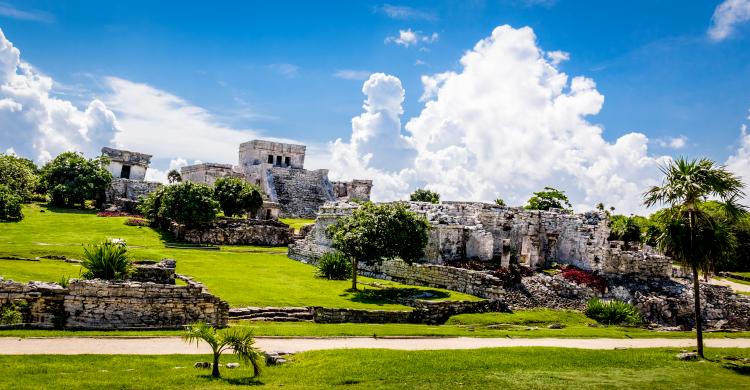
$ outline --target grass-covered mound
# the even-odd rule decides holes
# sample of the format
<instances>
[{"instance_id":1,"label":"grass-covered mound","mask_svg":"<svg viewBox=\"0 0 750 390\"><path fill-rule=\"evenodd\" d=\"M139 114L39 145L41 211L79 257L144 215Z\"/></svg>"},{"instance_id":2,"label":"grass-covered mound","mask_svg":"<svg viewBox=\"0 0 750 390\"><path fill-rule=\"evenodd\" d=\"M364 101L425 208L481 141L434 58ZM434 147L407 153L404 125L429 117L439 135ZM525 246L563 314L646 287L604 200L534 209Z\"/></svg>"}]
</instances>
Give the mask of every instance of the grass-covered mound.
<instances>
[{"instance_id":1,"label":"grass-covered mound","mask_svg":"<svg viewBox=\"0 0 750 390\"><path fill-rule=\"evenodd\" d=\"M26 218L21 222L1 225L0 234L0 276L22 282L33 280L58 281L62 276L79 277L81 267L77 264L43 258L39 261L5 260L1 258L32 258L52 255L78 259L82 258L84 244L99 242L108 238L120 238L128 243L128 252L134 260L172 258L177 259L177 273L190 275L206 285L211 292L226 300L233 306L313 306L405 310L409 307L392 303L385 299L372 299L379 294L349 292L350 282L327 280L316 276L316 268L287 258L285 246L272 248L240 246L223 247L218 251L212 250L167 248L164 244L172 241L171 235L146 227L126 225L127 217L97 217L94 211L86 210L48 208L41 205L30 205L23 208ZM440 299L457 300L475 300L479 298L445 290L415 287L420 290L436 290ZM379 287L407 288L396 283L378 281ZM381 288L363 285L361 289L379 290ZM359 282L372 283L373 279L363 278Z\"/></svg>"}]
</instances>

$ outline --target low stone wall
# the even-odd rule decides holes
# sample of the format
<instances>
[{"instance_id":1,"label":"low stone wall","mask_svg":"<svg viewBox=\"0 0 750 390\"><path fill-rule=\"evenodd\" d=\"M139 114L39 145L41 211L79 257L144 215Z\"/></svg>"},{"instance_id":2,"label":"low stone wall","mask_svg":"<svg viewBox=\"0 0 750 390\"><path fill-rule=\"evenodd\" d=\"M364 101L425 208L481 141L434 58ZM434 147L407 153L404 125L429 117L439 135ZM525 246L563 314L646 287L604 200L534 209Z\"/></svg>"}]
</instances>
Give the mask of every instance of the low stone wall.
<instances>
[{"instance_id":1,"label":"low stone wall","mask_svg":"<svg viewBox=\"0 0 750 390\"><path fill-rule=\"evenodd\" d=\"M158 284L166 284L175 285L175 275L176 261L172 259L165 259L157 263L153 261L139 261L135 263L136 270L130 278L131 281L146 282L150 282Z\"/></svg>"},{"instance_id":2,"label":"low stone wall","mask_svg":"<svg viewBox=\"0 0 750 390\"><path fill-rule=\"evenodd\" d=\"M200 284L186 278L187 286L180 286L128 281L112 282L97 280L71 280L67 288L54 284L35 282L24 284L7 280L0 280L0 305L25 301L27 305L22 314L27 325L42 328L93 329L175 329L194 322L202 321L220 327L226 326L228 322L228 304L210 293Z\"/></svg>"},{"instance_id":3,"label":"low stone wall","mask_svg":"<svg viewBox=\"0 0 750 390\"><path fill-rule=\"evenodd\" d=\"M157 190L163 184L156 182L150 182L139 180L124 179L118 178L114 178L105 191L105 200L104 209L115 209L132 213L136 212L136 207L139 197L148 195L148 194Z\"/></svg>"},{"instance_id":4,"label":"low stone wall","mask_svg":"<svg viewBox=\"0 0 750 390\"><path fill-rule=\"evenodd\" d=\"M205 227L188 228L182 225L172 224L170 229L178 240L198 244L235 245L285 246L291 242L293 235L293 230L287 225L281 222L272 220L240 219L233 219L225 218Z\"/></svg>"},{"instance_id":5,"label":"low stone wall","mask_svg":"<svg viewBox=\"0 0 750 390\"><path fill-rule=\"evenodd\" d=\"M453 315L468 313L479 313L493 311L507 311L508 309L503 302L495 300L471 301L440 301L436 302L430 301L418 300L404 303L415 308L410 311L398 311L332 308L313 307L313 321L319 323L420 323L437 325L443 324Z\"/></svg>"},{"instance_id":6,"label":"low stone wall","mask_svg":"<svg viewBox=\"0 0 750 390\"><path fill-rule=\"evenodd\" d=\"M411 311L366 310L360 309L327 308L319 307L314 307L314 322L319 323L409 323L412 313Z\"/></svg>"}]
</instances>

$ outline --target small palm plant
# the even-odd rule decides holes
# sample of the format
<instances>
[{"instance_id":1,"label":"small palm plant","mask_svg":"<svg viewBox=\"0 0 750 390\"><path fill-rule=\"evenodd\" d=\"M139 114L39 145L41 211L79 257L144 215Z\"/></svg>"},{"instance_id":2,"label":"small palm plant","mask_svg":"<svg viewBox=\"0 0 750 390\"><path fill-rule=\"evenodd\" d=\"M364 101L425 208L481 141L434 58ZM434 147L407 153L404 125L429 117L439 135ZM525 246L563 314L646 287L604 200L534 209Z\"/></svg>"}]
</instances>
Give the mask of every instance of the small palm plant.
<instances>
[{"instance_id":1,"label":"small palm plant","mask_svg":"<svg viewBox=\"0 0 750 390\"><path fill-rule=\"evenodd\" d=\"M182 338L187 342L191 343L195 342L198 346L200 341L204 341L211 347L213 354L212 376L216 378L220 378L219 366L219 362L221 354L230 349L236 355L246 364L250 364L253 366L254 376L260 375L261 365L264 361L264 356L263 352L254 347L254 338L251 330L247 328L229 328L217 330L212 326L205 323L197 323L187 326Z\"/></svg>"},{"instance_id":2,"label":"small palm plant","mask_svg":"<svg viewBox=\"0 0 750 390\"><path fill-rule=\"evenodd\" d=\"M124 242L107 240L101 243L84 247L84 258L82 266L85 270L81 276L87 279L121 280L126 279L133 271L133 267L127 255L127 248Z\"/></svg>"}]
</instances>

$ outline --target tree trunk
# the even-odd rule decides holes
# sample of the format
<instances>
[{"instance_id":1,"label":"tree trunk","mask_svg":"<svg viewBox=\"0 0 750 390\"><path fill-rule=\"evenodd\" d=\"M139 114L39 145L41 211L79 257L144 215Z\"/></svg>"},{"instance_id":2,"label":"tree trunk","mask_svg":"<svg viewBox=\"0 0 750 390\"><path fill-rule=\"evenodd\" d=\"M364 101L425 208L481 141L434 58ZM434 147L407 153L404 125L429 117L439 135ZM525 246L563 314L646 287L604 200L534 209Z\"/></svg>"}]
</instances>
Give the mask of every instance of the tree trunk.
<instances>
[{"instance_id":1,"label":"tree trunk","mask_svg":"<svg viewBox=\"0 0 750 390\"><path fill-rule=\"evenodd\" d=\"M212 371L212 375L215 379L220 377L219 366L219 362L220 354L216 353L214 353L213 360Z\"/></svg>"},{"instance_id":2,"label":"tree trunk","mask_svg":"<svg viewBox=\"0 0 750 390\"><path fill-rule=\"evenodd\" d=\"M694 294L695 316L696 327L697 343L697 349L698 355L702 358L704 358L703 347L702 323L702 319L700 299L700 284L697 266L692 265L693 280Z\"/></svg>"},{"instance_id":3,"label":"tree trunk","mask_svg":"<svg viewBox=\"0 0 750 390\"><path fill-rule=\"evenodd\" d=\"M352 290L357 290L357 283L358 261L356 258L352 258Z\"/></svg>"}]
</instances>

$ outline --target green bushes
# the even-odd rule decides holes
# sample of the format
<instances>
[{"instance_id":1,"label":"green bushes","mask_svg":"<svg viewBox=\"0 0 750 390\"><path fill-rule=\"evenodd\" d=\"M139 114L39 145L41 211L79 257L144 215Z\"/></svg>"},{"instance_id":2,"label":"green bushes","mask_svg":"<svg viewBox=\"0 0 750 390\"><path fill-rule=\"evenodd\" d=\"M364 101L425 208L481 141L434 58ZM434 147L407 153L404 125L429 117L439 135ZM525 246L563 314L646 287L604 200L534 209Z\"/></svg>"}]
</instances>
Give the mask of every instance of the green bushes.
<instances>
[{"instance_id":1,"label":"green bushes","mask_svg":"<svg viewBox=\"0 0 750 390\"><path fill-rule=\"evenodd\" d=\"M549 210L553 208L566 210L566 208L572 208L568 198L563 191L550 187L544 187L544 191L534 192L533 196L528 200L528 204L523 208L531 210Z\"/></svg>"},{"instance_id":2,"label":"green bushes","mask_svg":"<svg viewBox=\"0 0 750 390\"><path fill-rule=\"evenodd\" d=\"M588 317L602 323L610 325L637 325L643 323L643 318L636 307L624 302L616 300L611 300L605 301L597 298L593 298L587 302L587 306L584 313Z\"/></svg>"},{"instance_id":3,"label":"green bushes","mask_svg":"<svg viewBox=\"0 0 750 390\"><path fill-rule=\"evenodd\" d=\"M133 271L133 267L128 257L126 245L121 242L105 241L99 244L84 247L84 257L82 265L84 270L82 277L89 279L120 280L127 278Z\"/></svg>"},{"instance_id":4,"label":"green bushes","mask_svg":"<svg viewBox=\"0 0 750 390\"><path fill-rule=\"evenodd\" d=\"M0 221L19 221L23 219L22 208L22 199L19 195L14 194L12 190L5 185L0 184Z\"/></svg>"},{"instance_id":5,"label":"green bushes","mask_svg":"<svg viewBox=\"0 0 750 390\"><path fill-rule=\"evenodd\" d=\"M162 187L142 198L137 208L146 218L157 223L169 220L189 226L201 225L211 223L216 219L220 205L213 197L214 193L212 188L203 184L197 184L189 181Z\"/></svg>"},{"instance_id":6,"label":"green bushes","mask_svg":"<svg viewBox=\"0 0 750 390\"><path fill-rule=\"evenodd\" d=\"M37 173L37 168L31 160L10 155L0 154L0 185L5 185L16 195L21 198L24 203L32 200L39 180Z\"/></svg>"},{"instance_id":7,"label":"green bushes","mask_svg":"<svg viewBox=\"0 0 750 390\"><path fill-rule=\"evenodd\" d=\"M218 201L225 216L231 217L249 212L254 214L263 204L262 196L259 190L242 179L230 177L228 178L220 178L215 182L214 191L214 198Z\"/></svg>"},{"instance_id":8,"label":"green bushes","mask_svg":"<svg viewBox=\"0 0 750 390\"><path fill-rule=\"evenodd\" d=\"M348 278L352 271L351 261L347 256L340 252L329 252L322 255L318 261L318 268L317 275L331 280L344 280Z\"/></svg>"},{"instance_id":9,"label":"green bushes","mask_svg":"<svg viewBox=\"0 0 750 390\"><path fill-rule=\"evenodd\" d=\"M51 204L55 206L71 207L77 205L84 206L86 200L103 201L104 192L112 179L111 174L105 169L104 164L107 160L102 158L88 160L78 153L72 152L63 152L42 168L42 180L50 196Z\"/></svg>"},{"instance_id":10,"label":"green bushes","mask_svg":"<svg viewBox=\"0 0 750 390\"><path fill-rule=\"evenodd\" d=\"M12 303L0 306L0 325L10 325L19 324L23 323L23 316L16 305Z\"/></svg>"},{"instance_id":11,"label":"green bushes","mask_svg":"<svg viewBox=\"0 0 750 390\"><path fill-rule=\"evenodd\" d=\"M412 201L427 202L435 204L439 203L440 199L440 195L438 193L425 189L416 189L410 196L410 200Z\"/></svg>"}]
</instances>

